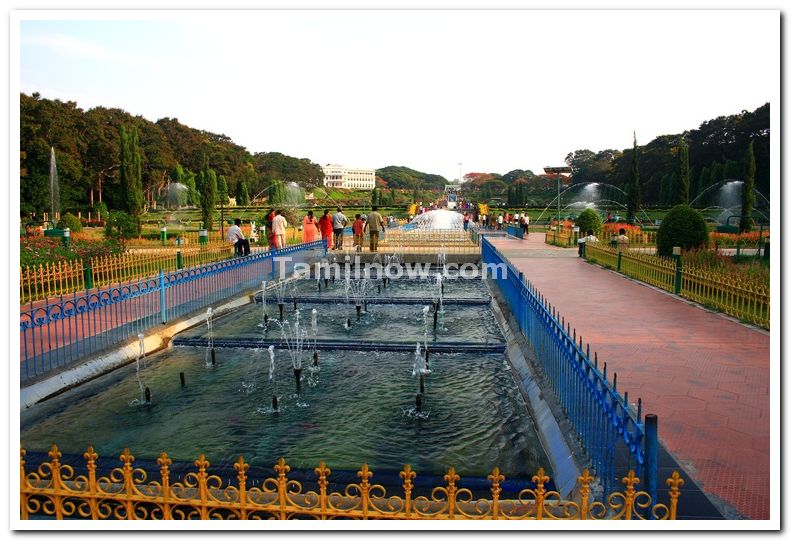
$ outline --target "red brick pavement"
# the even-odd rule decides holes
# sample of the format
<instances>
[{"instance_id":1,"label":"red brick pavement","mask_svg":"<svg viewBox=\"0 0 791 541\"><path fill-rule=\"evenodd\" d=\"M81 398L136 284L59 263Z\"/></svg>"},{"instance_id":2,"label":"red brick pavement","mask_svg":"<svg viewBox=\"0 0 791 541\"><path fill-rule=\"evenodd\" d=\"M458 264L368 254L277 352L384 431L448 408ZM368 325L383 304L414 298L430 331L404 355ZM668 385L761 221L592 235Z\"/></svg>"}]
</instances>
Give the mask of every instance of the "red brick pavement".
<instances>
[{"instance_id":1,"label":"red brick pavement","mask_svg":"<svg viewBox=\"0 0 791 541\"><path fill-rule=\"evenodd\" d=\"M618 372L618 391L628 391L630 401L643 400L643 411L658 414L660 440L696 480L704 491L725 501L749 519L769 519L770 435L769 373L770 350L769 333L742 324L610 271L587 263L576 256L576 250L556 248L543 243L544 234L532 233L526 241L492 238L492 242L559 311L599 356L599 363L608 362L608 373Z\"/></svg>"}]
</instances>

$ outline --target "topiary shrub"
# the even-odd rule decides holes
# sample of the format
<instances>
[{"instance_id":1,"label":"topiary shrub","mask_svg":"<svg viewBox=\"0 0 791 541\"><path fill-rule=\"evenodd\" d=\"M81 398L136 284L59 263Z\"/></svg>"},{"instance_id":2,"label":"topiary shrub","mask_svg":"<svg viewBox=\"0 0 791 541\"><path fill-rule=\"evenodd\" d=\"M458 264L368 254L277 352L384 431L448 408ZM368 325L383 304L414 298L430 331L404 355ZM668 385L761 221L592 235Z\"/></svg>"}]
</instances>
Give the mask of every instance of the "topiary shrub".
<instances>
[{"instance_id":1,"label":"topiary shrub","mask_svg":"<svg viewBox=\"0 0 791 541\"><path fill-rule=\"evenodd\" d=\"M673 246L679 246L684 250L695 248L700 248L706 245L708 241L708 231L703 214L685 204L674 206L667 214L660 225L656 238L657 248L657 254L664 257L671 257Z\"/></svg>"},{"instance_id":2,"label":"topiary shrub","mask_svg":"<svg viewBox=\"0 0 791 541\"><path fill-rule=\"evenodd\" d=\"M593 209L584 209L577 218L575 223L579 228L579 234L581 237L587 235L588 230L592 230L596 236L601 235L602 223L601 215Z\"/></svg>"},{"instance_id":3,"label":"topiary shrub","mask_svg":"<svg viewBox=\"0 0 791 541\"><path fill-rule=\"evenodd\" d=\"M60 219L58 222L58 228L63 229L69 228L71 232L82 232L82 225L80 221L77 217L70 213L66 213L60 217Z\"/></svg>"},{"instance_id":4,"label":"topiary shrub","mask_svg":"<svg viewBox=\"0 0 791 541\"><path fill-rule=\"evenodd\" d=\"M108 238L121 239L130 239L139 235L140 231L140 226L137 220L123 211L112 211L106 225L105 234Z\"/></svg>"}]
</instances>

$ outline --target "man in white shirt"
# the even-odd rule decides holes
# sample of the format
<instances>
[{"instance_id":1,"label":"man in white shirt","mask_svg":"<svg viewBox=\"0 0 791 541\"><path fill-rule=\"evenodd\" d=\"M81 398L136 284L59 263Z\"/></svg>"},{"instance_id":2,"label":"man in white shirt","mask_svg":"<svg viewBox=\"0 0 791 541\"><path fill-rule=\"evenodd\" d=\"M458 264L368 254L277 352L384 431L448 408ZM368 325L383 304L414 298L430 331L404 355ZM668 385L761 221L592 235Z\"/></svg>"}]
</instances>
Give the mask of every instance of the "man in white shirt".
<instances>
[{"instance_id":1,"label":"man in white shirt","mask_svg":"<svg viewBox=\"0 0 791 541\"><path fill-rule=\"evenodd\" d=\"M286 247L285 239L285 235L288 225L284 216L282 216L282 211L278 209L272 223L273 234L275 235L276 241L275 247L279 249Z\"/></svg>"},{"instance_id":2,"label":"man in white shirt","mask_svg":"<svg viewBox=\"0 0 791 541\"><path fill-rule=\"evenodd\" d=\"M343 248L343 233L348 221L347 217L343 214L341 206L337 206L337 211L332 218L332 222L334 237L334 242L333 249L338 250Z\"/></svg>"},{"instance_id":3,"label":"man in white shirt","mask_svg":"<svg viewBox=\"0 0 791 541\"><path fill-rule=\"evenodd\" d=\"M235 255L243 256L250 255L250 248L249 241L245 237L240 227L241 223L241 219L236 218L233 225L228 229L226 237L229 242L233 243L235 251Z\"/></svg>"}]
</instances>

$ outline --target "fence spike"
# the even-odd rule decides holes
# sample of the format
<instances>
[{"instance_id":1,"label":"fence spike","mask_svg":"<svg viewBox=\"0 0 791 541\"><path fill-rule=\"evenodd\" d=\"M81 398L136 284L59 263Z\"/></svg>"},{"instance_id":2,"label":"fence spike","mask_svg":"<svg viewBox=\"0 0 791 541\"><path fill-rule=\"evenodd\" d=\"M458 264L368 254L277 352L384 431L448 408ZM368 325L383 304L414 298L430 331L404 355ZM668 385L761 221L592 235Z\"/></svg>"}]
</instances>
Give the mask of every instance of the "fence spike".
<instances>
[{"instance_id":1,"label":"fence spike","mask_svg":"<svg viewBox=\"0 0 791 541\"><path fill-rule=\"evenodd\" d=\"M617 392L617 372L614 372L613 376L613 392Z\"/></svg>"},{"instance_id":2,"label":"fence spike","mask_svg":"<svg viewBox=\"0 0 791 541\"><path fill-rule=\"evenodd\" d=\"M642 411L642 401L640 397L638 397L637 406L637 421L642 423L641 419Z\"/></svg>"},{"instance_id":3,"label":"fence spike","mask_svg":"<svg viewBox=\"0 0 791 541\"><path fill-rule=\"evenodd\" d=\"M594 352L594 366L597 370L598 368L598 353L596 352Z\"/></svg>"}]
</instances>

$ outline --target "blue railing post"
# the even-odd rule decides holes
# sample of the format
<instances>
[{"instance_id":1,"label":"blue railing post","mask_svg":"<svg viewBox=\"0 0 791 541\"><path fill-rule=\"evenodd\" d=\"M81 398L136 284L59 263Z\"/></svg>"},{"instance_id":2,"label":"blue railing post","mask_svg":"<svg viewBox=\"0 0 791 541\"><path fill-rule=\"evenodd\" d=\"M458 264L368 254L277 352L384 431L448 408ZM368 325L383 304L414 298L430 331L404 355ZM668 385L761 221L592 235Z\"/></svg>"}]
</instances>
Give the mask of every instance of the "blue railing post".
<instances>
[{"instance_id":1,"label":"blue railing post","mask_svg":"<svg viewBox=\"0 0 791 541\"><path fill-rule=\"evenodd\" d=\"M165 284L164 273L163 269L160 269L159 278L160 297L161 311L161 320L163 324L167 322L166 313L166 301Z\"/></svg>"},{"instance_id":2,"label":"blue railing post","mask_svg":"<svg viewBox=\"0 0 791 541\"><path fill-rule=\"evenodd\" d=\"M651 499L652 505L657 502L658 453L658 419L656 414L646 414L645 419L645 437L644 442L645 464L644 472L646 492L650 495Z\"/></svg>"}]
</instances>

